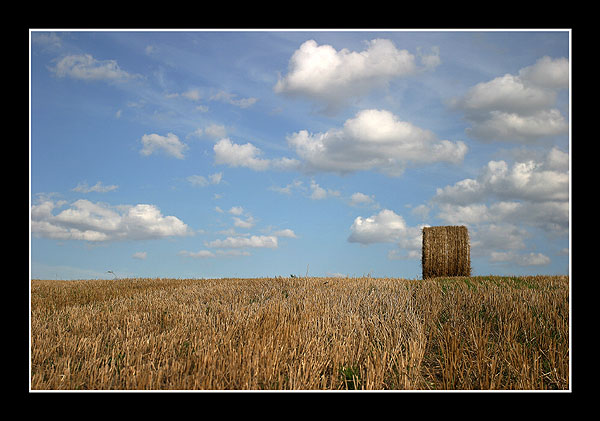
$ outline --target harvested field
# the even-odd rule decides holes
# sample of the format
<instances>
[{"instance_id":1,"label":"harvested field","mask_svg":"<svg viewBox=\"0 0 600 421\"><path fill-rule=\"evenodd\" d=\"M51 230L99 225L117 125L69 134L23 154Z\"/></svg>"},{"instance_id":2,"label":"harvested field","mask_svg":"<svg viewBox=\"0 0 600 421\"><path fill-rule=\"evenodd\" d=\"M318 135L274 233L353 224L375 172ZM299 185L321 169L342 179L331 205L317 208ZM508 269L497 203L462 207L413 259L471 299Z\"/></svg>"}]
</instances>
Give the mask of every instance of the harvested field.
<instances>
[{"instance_id":1,"label":"harvested field","mask_svg":"<svg viewBox=\"0 0 600 421\"><path fill-rule=\"evenodd\" d=\"M540 390L569 390L569 278L563 276L503 277L498 276L437 278L421 280L377 278L143 279L61 281L31 280L31 390L40 390L366 390Z\"/></svg>"}]
</instances>

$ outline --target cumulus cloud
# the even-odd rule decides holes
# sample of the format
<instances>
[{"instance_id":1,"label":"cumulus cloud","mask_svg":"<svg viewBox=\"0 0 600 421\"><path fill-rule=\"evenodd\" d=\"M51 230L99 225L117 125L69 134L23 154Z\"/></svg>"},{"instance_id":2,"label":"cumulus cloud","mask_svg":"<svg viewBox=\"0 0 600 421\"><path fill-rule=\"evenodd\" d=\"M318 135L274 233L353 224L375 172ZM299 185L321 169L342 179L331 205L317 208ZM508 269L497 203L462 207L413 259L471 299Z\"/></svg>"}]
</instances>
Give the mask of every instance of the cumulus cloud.
<instances>
[{"instance_id":1,"label":"cumulus cloud","mask_svg":"<svg viewBox=\"0 0 600 421\"><path fill-rule=\"evenodd\" d=\"M114 81L130 79L134 76L119 68L118 63L114 60L98 60L87 54L82 54L78 55L68 55L56 61L55 66L50 68L58 77L70 77L75 79L88 80L101 80Z\"/></svg>"},{"instance_id":2,"label":"cumulus cloud","mask_svg":"<svg viewBox=\"0 0 600 421\"><path fill-rule=\"evenodd\" d=\"M293 134L287 138L289 146L293 148L309 170L334 172L343 174L364 170L377 170L392 176L400 176L408 164L424 164L438 162L460 163L467 152L467 146L461 141L436 140L434 134L428 130L422 129L410 123L399 120L397 116L386 110L369 109L358 112L355 117L347 120L342 128L331 129L324 133L310 134L306 129Z\"/></svg>"},{"instance_id":3,"label":"cumulus cloud","mask_svg":"<svg viewBox=\"0 0 600 421\"><path fill-rule=\"evenodd\" d=\"M249 168L256 171L264 171L268 169L286 170L295 169L298 165L298 161L294 159L286 158L285 157L272 159L261 158L262 152L261 150L249 142L245 144L238 144L234 143L228 138L223 138L216 143L213 148L215 155L215 163L225 165L232 167L242 167Z\"/></svg>"},{"instance_id":4,"label":"cumulus cloud","mask_svg":"<svg viewBox=\"0 0 600 421\"><path fill-rule=\"evenodd\" d=\"M350 228L351 233L347 240L350 242L357 242L363 244L394 242L399 240L406 232L407 226L402 216L398 215L393 210L383 209L377 214L365 218L360 216L356 218Z\"/></svg>"},{"instance_id":5,"label":"cumulus cloud","mask_svg":"<svg viewBox=\"0 0 600 421\"><path fill-rule=\"evenodd\" d=\"M527 247L526 242L532 235L532 229L540 229L552 236L567 234L569 226L569 155L554 147L543 159L517 161L510 165L503 161L491 161L483 167L476 178L461 180L454 184L438 189L431 203L438 206L438 218L451 225L466 225L470 230L472 253L477 256L487 256L491 261L508 263L525 266L549 263L550 259L539 253L521 254Z\"/></svg>"},{"instance_id":6,"label":"cumulus cloud","mask_svg":"<svg viewBox=\"0 0 600 421\"><path fill-rule=\"evenodd\" d=\"M147 156L160 151L170 156L180 159L184 159L184 153L188 148L188 146L181 142L177 136L172 133L168 133L167 136L163 136L156 134L146 134L141 137L142 148L140 151L141 155Z\"/></svg>"},{"instance_id":7,"label":"cumulus cloud","mask_svg":"<svg viewBox=\"0 0 600 421\"><path fill-rule=\"evenodd\" d=\"M330 113L336 112L349 99L366 94L371 90L385 86L394 78L409 76L420 70L414 55L405 50L398 50L393 42L387 39L375 39L365 43L368 48L359 52L351 51L347 49L337 50L331 45L320 45L314 40L307 40L294 52L289 61L287 74L278 80L273 90L277 93L307 98L325 104L325 112ZM431 69L439 64L439 50L434 49L430 54L421 54L421 61L426 69Z\"/></svg>"},{"instance_id":8,"label":"cumulus cloud","mask_svg":"<svg viewBox=\"0 0 600 421\"><path fill-rule=\"evenodd\" d=\"M565 133L568 128L566 119L555 106L558 91L568 87L569 75L569 61L564 58L553 59L549 57L543 57L533 65L521 69L518 75L506 74L487 82L483 82L471 87L463 97L453 99L450 104L455 108L464 111L466 119L473 125L466 132L473 137L487 141L504 141L529 142L542 137Z\"/></svg>"},{"instance_id":9,"label":"cumulus cloud","mask_svg":"<svg viewBox=\"0 0 600 421\"><path fill-rule=\"evenodd\" d=\"M159 209L154 205L146 204L111 206L100 202L95 203L82 199L76 201L67 208L56 214L55 209L62 207L65 202L56 202L46 199L31 207L31 228L32 234L42 237L63 240L81 240L91 242L137 240L155 239L174 236L184 236L192 234L190 228L182 221L174 216L163 216Z\"/></svg>"},{"instance_id":10,"label":"cumulus cloud","mask_svg":"<svg viewBox=\"0 0 600 421\"><path fill-rule=\"evenodd\" d=\"M464 179L452 185L437 189L434 199L439 202L463 205L481 201L491 196L506 200L518 199L534 202L557 201L568 201L569 195L569 176L568 172L569 162L568 154L561 151L557 148L553 148L542 162L531 160L523 162L515 162L511 167L504 161L490 161L481 171L477 179Z\"/></svg>"},{"instance_id":11,"label":"cumulus cloud","mask_svg":"<svg viewBox=\"0 0 600 421\"><path fill-rule=\"evenodd\" d=\"M369 217L357 217L350 228L351 233L347 241L367 245L377 243L396 243L399 249L394 249L389 252L388 258L393 260L400 259L412 259L420 257L422 241L422 228L427 225L412 226L408 226L403 217L388 209L383 209L378 213Z\"/></svg>"},{"instance_id":12,"label":"cumulus cloud","mask_svg":"<svg viewBox=\"0 0 600 421\"><path fill-rule=\"evenodd\" d=\"M565 58L552 59L552 57L544 56L533 65L524 68L519 71L519 75L522 79L530 82L538 86L555 89L559 89L568 87L569 81L569 61Z\"/></svg>"}]
</instances>

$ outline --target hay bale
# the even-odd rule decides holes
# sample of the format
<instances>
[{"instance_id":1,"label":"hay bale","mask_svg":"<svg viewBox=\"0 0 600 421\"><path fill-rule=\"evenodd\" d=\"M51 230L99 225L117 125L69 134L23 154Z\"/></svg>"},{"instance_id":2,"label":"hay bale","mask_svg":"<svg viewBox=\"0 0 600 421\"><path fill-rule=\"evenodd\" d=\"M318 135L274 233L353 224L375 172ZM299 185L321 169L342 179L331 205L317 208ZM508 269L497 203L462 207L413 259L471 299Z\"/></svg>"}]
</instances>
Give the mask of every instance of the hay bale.
<instances>
[{"instance_id":1,"label":"hay bale","mask_svg":"<svg viewBox=\"0 0 600 421\"><path fill-rule=\"evenodd\" d=\"M471 271L470 258L470 246L468 230L465 226L436 226L432 227L424 227L422 238L422 279L444 276L470 276Z\"/></svg>"}]
</instances>

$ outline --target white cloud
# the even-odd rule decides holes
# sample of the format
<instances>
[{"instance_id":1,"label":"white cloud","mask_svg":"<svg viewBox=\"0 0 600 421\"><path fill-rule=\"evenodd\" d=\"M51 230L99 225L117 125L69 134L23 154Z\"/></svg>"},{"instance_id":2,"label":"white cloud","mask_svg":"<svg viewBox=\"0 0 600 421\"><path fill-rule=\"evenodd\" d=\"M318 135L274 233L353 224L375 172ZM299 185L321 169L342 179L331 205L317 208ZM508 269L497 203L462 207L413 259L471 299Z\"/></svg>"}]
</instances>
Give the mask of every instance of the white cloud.
<instances>
[{"instance_id":1,"label":"white cloud","mask_svg":"<svg viewBox=\"0 0 600 421\"><path fill-rule=\"evenodd\" d=\"M168 133L167 136L163 136L156 134L147 134L143 135L141 141L142 145L142 149L140 150L140 154L147 156L159 151L163 151L167 155L180 159L184 159L184 153L188 148L188 146L181 142L177 136L172 133Z\"/></svg>"},{"instance_id":2,"label":"white cloud","mask_svg":"<svg viewBox=\"0 0 600 421\"><path fill-rule=\"evenodd\" d=\"M238 95L234 94L228 93L224 91L220 91L209 99L211 100L216 100L231 104L241 108L247 108L251 106L256 103L259 99L253 97L236 99L234 98Z\"/></svg>"},{"instance_id":3,"label":"white cloud","mask_svg":"<svg viewBox=\"0 0 600 421\"><path fill-rule=\"evenodd\" d=\"M415 56L407 51L397 49L391 40L383 39L375 39L367 42L367 48L359 52L343 49L338 51L330 45L319 45L313 40L306 41L293 54L289 61L288 72L273 88L276 93L302 97L324 103L328 113L334 112L351 98L363 95L373 89L383 87L394 78L415 74L419 69L415 62ZM433 68L439 64L439 51L432 50L432 54L420 56L426 69Z\"/></svg>"},{"instance_id":4,"label":"white cloud","mask_svg":"<svg viewBox=\"0 0 600 421\"><path fill-rule=\"evenodd\" d=\"M222 257L243 256L249 256L250 254L248 251L236 249L232 249L228 250L218 250L214 251L206 250L200 250L196 252L192 252L184 250L180 251L178 254L182 256L187 257L199 259L208 258Z\"/></svg>"},{"instance_id":5,"label":"white cloud","mask_svg":"<svg viewBox=\"0 0 600 421\"><path fill-rule=\"evenodd\" d=\"M328 189L324 189L313 180L311 180L310 188L312 192L310 198L314 200L321 200L331 196L336 197L340 197L340 192L336 190Z\"/></svg>"},{"instance_id":6,"label":"white cloud","mask_svg":"<svg viewBox=\"0 0 600 421\"><path fill-rule=\"evenodd\" d=\"M60 37L56 33L52 32L31 32L31 40L32 44L36 44L41 45L45 49L50 50L54 50L59 49L62 45Z\"/></svg>"},{"instance_id":7,"label":"white cloud","mask_svg":"<svg viewBox=\"0 0 600 421\"><path fill-rule=\"evenodd\" d=\"M208 176L208 181L206 177L199 175L193 175L186 178L188 182L194 186L204 187L210 184L216 185L220 183L222 179L222 172L218 173L215 173Z\"/></svg>"},{"instance_id":8,"label":"white cloud","mask_svg":"<svg viewBox=\"0 0 600 421\"><path fill-rule=\"evenodd\" d=\"M396 242L406 233L407 225L402 217L391 210L383 209L378 214L365 218L360 216L356 218L350 228L351 234L348 239L349 242L356 242L364 244L391 242Z\"/></svg>"},{"instance_id":9,"label":"white cloud","mask_svg":"<svg viewBox=\"0 0 600 421\"><path fill-rule=\"evenodd\" d=\"M143 251L145 252L137 252L132 255L133 258L141 260L145 260L147 257L147 252Z\"/></svg>"},{"instance_id":10,"label":"white cloud","mask_svg":"<svg viewBox=\"0 0 600 421\"><path fill-rule=\"evenodd\" d=\"M216 173L209 175L209 179L212 185L213 184L218 184L222 181L223 173L221 172L217 173Z\"/></svg>"},{"instance_id":11,"label":"white cloud","mask_svg":"<svg viewBox=\"0 0 600 421\"><path fill-rule=\"evenodd\" d=\"M430 54L425 53L423 49L419 47L417 49L417 53L422 64L426 70L433 69L441 64L441 60L439 55L440 51L439 47L435 46L430 49Z\"/></svg>"},{"instance_id":12,"label":"white cloud","mask_svg":"<svg viewBox=\"0 0 600 421\"><path fill-rule=\"evenodd\" d=\"M298 180L294 180L293 182L288 184L284 187L279 187L275 186L269 187L269 190L275 191L279 193L290 195L292 193L292 189L303 189L302 182L303 181Z\"/></svg>"},{"instance_id":13,"label":"white cloud","mask_svg":"<svg viewBox=\"0 0 600 421\"><path fill-rule=\"evenodd\" d=\"M218 239L207 243L207 247L218 248L278 248L278 240L276 236L259 236L253 235L249 237L228 237L224 240Z\"/></svg>"},{"instance_id":14,"label":"white cloud","mask_svg":"<svg viewBox=\"0 0 600 421\"><path fill-rule=\"evenodd\" d=\"M472 127L467 129L466 133L476 138L485 139L500 139L504 140L524 142L546 136L558 135L567 131L568 125L565 119L557 108L556 109L541 110L531 115L521 115L517 113L510 113L494 110L490 112L488 118L480 122L475 121Z\"/></svg>"},{"instance_id":15,"label":"white cloud","mask_svg":"<svg viewBox=\"0 0 600 421\"><path fill-rule=\"evenodd\" d=\"M200 100L201 96L201 94L199 90L197 89L191 89L187 91L182 93L181 96L183 96L183 97L193 101L197 101Z\"/></svg>"},{"instance_id":16,"label":"white cloud","mask_svg":"<svg viewBox=\"0 0 600 421\"><path fill-rule=\"evenodd\" d=\"M530 160L523 162L515 162L511 167L504 161L489 161L476 179L465 179L458 182L453 185L438 189L434 198L438 202L462 205L481 201L491 196L506 200L512 200L516 199L534 202L555 201L568 201L569 193L568 155L557 148L553 148L547 155L545 160L541 162Z\"/></svg>"},{"instance_id":17,"label":"white cloud","mask_svg":"<svg viewBox=\"0 0 600 421\"><path fill-rule=\"evenodd\" d=\"M215 164L225 164L234 167L245 167L259 171L265 171L269 166L269 160L258 158L261 153L260 149L249 143L243 145L239 145L231 142L230 138L223 138L216 143L214 147L215 157Z\"/></svg>"},{"instance_id":18,"label":"white cloud","mask_svg":"<svg viewBox=\"0 0 600 421\"><path fill-rule=\"evenodd\" d=\"M234 215L242 215L244 210L243 211L243 207L239 206L233 206L228 212Z\"/></svg>"},{"instance_id":19,"label":"white cloud","mask_svg":"<svg viewBox=\"0 0 600 421\"><path fill-rule=\"evenodd\" d=\"M56 65L50 69L59 77L70 77L75 79L88 80L111 80L115 81L129 79L134 76L120 69L115 60L98 60L87 54L81 54L79 55L69 55L57 60Z\"/></svg>"},{"instance_id":20,"label":"white cloud","mask_svg":"<svg viewBox=\"0 0 600 421\"><path fill-rule=\"evenodd\" d=\"M227 131L225 126L216 124L212 123L214 124L211 124L205 128L204 133L208 136L215 139L219 139L225 137Z\"/></svg>"},{"instance_id":21,"label":"white cloud","mask_svg":"<svg viewBox=\"0 0 600 421\"><path fill-rule=\"evenodd\" d=\"M550 258L545 255L541 253L537 253L531 252L528 254L520 255L514 252L491 252L490 262L505 262L519 265L520 266L536 266L545 265L550 263Z\"/></svg>"},{"instance_id":22,"label":"white cloud","mask_svg":"<svg viewBox=\"0 0 600 421\"><path fill-rule=\"evenodd\" d=\"M183 250L178 253L178 254L182 256L194 258L211 258L217 256L212 251L206 250L201 250L196 252L192 252L184 250Z\"/></svg>"},{"instance_id":23,"label":"white cloud","mask_svg":"<svg viewBox=\"0 0 600 421\"><path fill-rule=\"evenodd\" d=\"M245 221L238 217L233 217L234 222L234 226L247 229L251 228L255 225L255 221L253 217L252 216L248 216Z\"/></svg>"},{"instance_id":24,"label":"white cloud","mask_svg":"<svg viewBox=\"0 0 600 421\"><path fill-rule=\"evenodd\" d=\"M522 79L539 86L555 89L567 88L569 84L569 61L565 58L552 59L552 57L544 56L533 65L524 68L519 71L519 75Z\"/></svg>"},{"instance_id":25,"label":"white cloud","mask_svg":"<svg viewBox=\"0 0 600 421\"><path fill-rule=\"evenodd\" d=\"M389 250L388 257L391 260L420 258L422 242L422 228L428 225L421 225L412 227L407 225L402 217L391 210L383 209L378 213L367 218L357 217L350 228L351 234L348 238L348 242L357 242L365 245L377 243L397 243L398 249Z\"/></svg>"},{"instance_id":26,"label":"white cloud","mask_svg":"<svg viewBox=\"0 0 600 421\"><path fill-rule=\"evenodd\" d=\"M468 149L463 141L453 142L446 140L437 141L430 131L422 129L408 122L400 121L391 111L370 109L358 112L354 118L347 120L341 129L331 129L324 133L310 134L305 130L292 134L287 140L290 147L294 148L298 156L303 159L306 166L312 171L329 171L343 174L363 170L376 170L394 176L400 176L408 164L424 164L438 162L447 162L456 163L461 162Z\"/></svg>"},{"instance_id":27,"label":"white cloud","mask_svg":"<svg viewBox=\"0 0 600 421\"><path fill-rule=\"evenodd\" d=\"M273 232L273 236L274 235L277 237L293 238L297 238L297 237L293 230L289 229L282 229L284 230L280 230Z\"/></svg>"},{"instance_id":28,"label":"white cloud","mask_svg":"<svg viewBox=\"0 0 600 421\"><path fill-rule=\"evenodd\" d=\"M356 192L351 195L350 201L350 205L353 206L371 205L375 204L374 196L369 196L360 192Z\"/></svg>"},{"instance_id":29,"label":"white cloud","mask_svg":"<svg viewBox=\"0 0 600 421\"><path fill-rule=\"evenodd\" d=\"M116 185L112 185L104 186L100 180L95 185L90 187L86 182L80 183L74 188L71 190L78 192L85 193L94 192L98 192L103 193L112 191L117 189L119 187Z\"/></svg>"},{"instance_id":30,"label":"white cloud","mask_svg":"<svg viewBox=\"0 0 600 421\"><path fill-rule=\"evenodd\" d=\"M526 249L526 241L531 238L536 229L542 229L548 236L567 235L569 226L569 156L555 147L542 158L517 161L510 165L504 161L491 161L483 167L476 178L461 180L454 184L439 189L431 201L432 205L438 205L438 218L451 225L466 225L469 229L471 237L471 248L473 255L489 257L491 262L504 262L523 266L547 264L551 259L539 253L521 254L517 251Z\"/></svg>"},{"instance_id":31,"label":"white cloud","mask_svg":"<svg viewBox=\"0 0 600 421\"><path fill-rule=\"evenodd\" d=\"M518 75L505 74L490 81L480 83L470 88L464 96L451 101L452 106L465 112L465 117L473 126L467 129L468 134L481 140L490 141L497 140L502 141L529 142L545 136L552 136L566 133L568 126L566 120L555 106L559 89L568 88L569 72L569 62L566 58L553 59L545 56L533 65L521 69Z\"/></svg>"},{"instance_id":32,"label":"white cloud","mask_svg":"<svg viewBox=\"0 0 600 421\"><path fill-rule=\"evenodd\" d=\"M222 138L213 147L215 154L215 163L227 165L233 167L244 167L259 171L264 171L270 168L275 169L286 170L295 169L298 165L298 160L287 158L266 159L258 157L262 154L262 151L249 142L242 145L233 143L229 138Z\"/></svg>"},{"instance_id":33,"label":"white cloud","mask_svg":"<svg viewBox=\"0 0 600 421\"><path fill-rule=\"evenodd\" d=\"M499 250L508 250L512 252L526 248L525 240L531 236L527 230L509 222L502 222L483 225L470 231L471 248L474 255L484 255L489 253L491 255Z\"/></svg>"},{"instance_id":34,"label":"white cloud","mask_svg":"<svg viewBox=\"0 0 600 421\"><path fill-rule=\"evenodd\" d=\"M47 200L31 207L31 228L32 234L42 237L64 240L105 241L117 241L155 239L174 236L184 236L192 234L190 228L175 216L163 216L159 209L154 205L146 204L111 206L100 202L94 203L83 199L73 202L70 207L57 214L53 213L54 209L60 207L65 203L57 203Z\"/></svg>"}]
</instances>

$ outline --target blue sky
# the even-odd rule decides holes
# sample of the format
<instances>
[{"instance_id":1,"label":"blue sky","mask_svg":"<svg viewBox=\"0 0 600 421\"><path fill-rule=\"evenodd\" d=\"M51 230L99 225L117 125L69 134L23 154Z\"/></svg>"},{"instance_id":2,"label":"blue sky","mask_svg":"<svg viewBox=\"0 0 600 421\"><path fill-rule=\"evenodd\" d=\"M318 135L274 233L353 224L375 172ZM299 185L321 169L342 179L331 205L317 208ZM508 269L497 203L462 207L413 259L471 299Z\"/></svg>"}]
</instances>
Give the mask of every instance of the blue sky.
<instances>
[{"instance_id":1,"label":"blue sky","mask_svg":"<svg viewBox=\"0 0 600 421\"><path fill-rule=\"evenodd\" d=\"M32 279L93 279L119 277L249 277L302 275L317 276L359 276L420 278L421 227L439 225L467 225L470 234L473 275L569 274L570 114L570 31L340 31L236 31L71 31L31 30L30 35L30 267Z\"/></svg>"}]
</instances>

